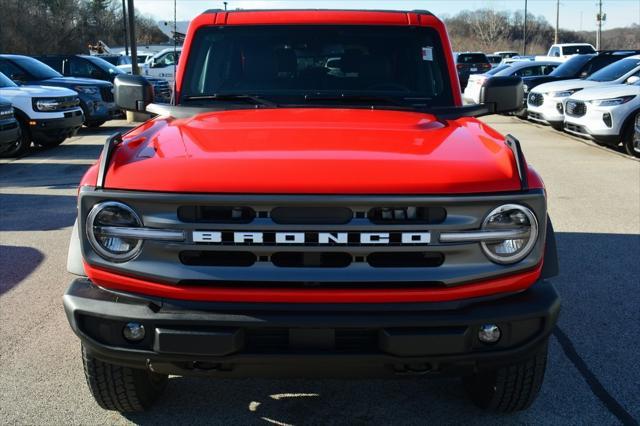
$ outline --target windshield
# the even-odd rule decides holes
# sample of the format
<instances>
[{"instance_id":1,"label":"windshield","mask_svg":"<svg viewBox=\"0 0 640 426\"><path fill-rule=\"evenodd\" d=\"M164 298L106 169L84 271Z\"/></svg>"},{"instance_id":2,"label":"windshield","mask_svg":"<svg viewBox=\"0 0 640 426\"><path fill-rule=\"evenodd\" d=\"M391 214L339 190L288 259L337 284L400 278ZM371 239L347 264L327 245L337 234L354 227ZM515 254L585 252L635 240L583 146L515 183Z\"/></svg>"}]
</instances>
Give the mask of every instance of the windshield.
<instances>
[{"instance_id":1,"label":"windshield","mask_svg":"<svg viewBox=\"0 0 640 426\"><path fill-rule=\"evenodd\" d=\"M102 58L93 56L86 56L84 57L101 69L110 73L114 75L124 74L126 73L115 66L111 63Z\"/></svg>"},{"instance_id":2,"label":"windshield","mask_svg":"<svg viewBox=\"0 0 640 426\"><path fill-rule=\"evenodd\" d=\"M62 77L62 75L47 65L33 58L29 57L13 57L9 59L26 72L31 75L34 79L39 80Z\"/></svg>"},{"instance_id":3,"label":"windshield","mask_svg":"<svg viewBox=\"0 0 640 426\"><path fill-rule=\"evenodd\" d=\"M13 87L18 87L15 83L2 73L0 73L0 88Z\"/></svg>"},{"instance_id":4,"label":"windshield","mask_svg":"<svg viewBox=\"0 0 640 426\"><path fill-rule=\"evenodd\" d=\"M596 53L596 52L592 46L588 45L579 45L577 46L564 46L563 49L563 54L566 55L585 54L589 54Z\"/></svg>"},{"instance_id":5,"label":"windshield","mask_svg":"<svg viewBox=\"0 0 640 426\"><path fill-rule=\"evenodd\" d=\"M183 83L182 100L219 94L244 94L288 97L292 103L299 103L311 97L365 96L401 99L418 98L429 105L452 106L453 102L447 66L437 32L428 28L381 26L246 26L208 27L200 30L195 34ZM278 99L279 103L287 103L288 99Z\"/></svg>"},{"instance_id":6,"label":"windshield","mask_svg":"<svg viewBox=\"0 0 640 426\"><path fill-rule=\"evenodd\" d=\"M607 66L592 74L587 80L604 82L602 81L612 81L620 78L640 65L640 59L625 58Z\"/></svg>"},{"instance_id":7,"label":"windshield","mask_svg":"<svg viewBox=\"0 0 640 426\"><path fill-rule=\"evenodd\" d=\"M501 73L501 71L503 71L512 67L512 65L510 64L502 64L504 65L499 65L499 66L485 73L485 75L494 75L498 73L507 75L505 73Z\"/></svg>"},{"instance_id":8,"label":"windshield","mask_svg":"<svg viewBox=\"0 0 640 426\"><path fill-rule=\"evenodd\" d=\"M456 63L487 63L488 61L487 57L484 54L480 53L462 53L458 55Z\"/></svg>"},{"instance_id":9,"label":"windshield","mask_svg":"<svg viewBox=\"0 0 640 426\"><path fill-rule=\"evenodd\" d=\"M548 74L555 77L568 78L572 77L577 76L580 71L583 67L594 55L579 55L571 58L557 67L554 71Z\"/></svg>"}]
</instances>

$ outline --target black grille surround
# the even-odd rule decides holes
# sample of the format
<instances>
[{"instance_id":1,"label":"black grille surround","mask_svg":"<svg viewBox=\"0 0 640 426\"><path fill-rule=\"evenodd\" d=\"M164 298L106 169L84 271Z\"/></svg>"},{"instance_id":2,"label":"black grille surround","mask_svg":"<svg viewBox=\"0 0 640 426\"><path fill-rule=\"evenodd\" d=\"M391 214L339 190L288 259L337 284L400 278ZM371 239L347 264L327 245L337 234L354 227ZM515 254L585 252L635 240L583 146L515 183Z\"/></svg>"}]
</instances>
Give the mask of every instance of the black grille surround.
<instances>
[{"instance_id":1,"label":"black grille surround","mask_svg":"<svg viewBox=\"0 0 640 426\"><path fill-rule=\"evenodd\" d=\"M100 190L84 187L80 193L80 209L79 222L83 257L90 265L125 275L176 286L234 287L234 283L262 283L263 288L278 287L286 283L303 287L310 286L334 288L341 283L377 283L380 288L412 288L421 283L436 283L443 288L532 269L539 265L543 253L545 233L540 231L536 245L528 257L515 265L500 265L490 262L483 253L479 243L439 243L439 233L478 230L487 214L500 205L514 203L525 205L535 212L541 230L546 229L546 203L542 190L484 195L421 196L279 195L178 194ZM140 255L131 261L119 264L109 262L96 254L87 241L84 222L89 211L97 202L117 200L130 206L140 215L144 227L183 231L187 239L177 242L144 240ZM306 235L317 235L324 232L350 235L345 243L318 244L311 241L303 244L277 243L266 238L262 243L200 243L193 240L193 231L218 232L225 236L236 232L277 233L300 233ZM347 223L311 223L285 224L276 223L270 215L279 208L323 208L343 212L348 208L353 215ZM367 216L374 209L415 207L427 210L446 210L446 217L439 223L402 222L376 223ZM212 208L237 206L243 208L236 215L242 221L236 224L223 214L221 222L184 221L185 217L178 218L178 210L184 206L203 206ZM365 233L387 233L390 241L381 243L365 243L351 237ZM397 236L402 233L429 233L431 241L412 244L400 241ZM256 212L248 221L242 211Z\"/></svg>"},{"instance_id":2,"label":"black grille surround","mask_svg":"<svg viewBox=\"0 0 640 426\"><path fill-rule=\"evenodd\" d=\"M583 102L570 99L566 103L565 112L568 116L575 117L583 117L586 113L586 104Z\"/></svg>"},{"instance_id":3,"label":"black grille surround","mask_svg":"<svg viewBox=\"0 0 640 426\"><path fill-rule=\"evenodd\" d=\"M528 103L533 106L541 106L544 102L544 97L543 95L539 93L531 92L528 97Z\"/></svg>"}]
</instances>

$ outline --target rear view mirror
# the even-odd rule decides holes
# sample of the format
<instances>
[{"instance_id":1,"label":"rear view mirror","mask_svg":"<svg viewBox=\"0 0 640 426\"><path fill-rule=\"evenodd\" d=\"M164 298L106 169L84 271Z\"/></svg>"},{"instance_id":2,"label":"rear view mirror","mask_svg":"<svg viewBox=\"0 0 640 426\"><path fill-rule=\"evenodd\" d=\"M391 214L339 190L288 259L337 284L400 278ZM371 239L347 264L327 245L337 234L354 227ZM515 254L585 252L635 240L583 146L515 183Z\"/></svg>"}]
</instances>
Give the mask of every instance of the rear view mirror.
<instances>
[{"instance_id":1,"label":"rear view mirror","mask_svg":"<svg viewBox=\"0 0 640 426\"><path fill-rule=\"evenodd\" d=\"M633 75L635 76L630 76L626 81L626 83L631 85L637 83L639 80L640 82L640 77Z\"/></svg>"},{"instance_id":2,"label":"rear view mirror","mask_svg":"<svg viewBox=\"0 0 640 426\"><path fill-rule=\"evenodd\" d=\"M117 107L129 111L144 112L147 105L153 102L153 88L147 79L142 76L125 74L116 76L114 80L114 97Z\"/></svg>"},{"instance_id":3,"label":"rear view mirror","mask_svg":"<svg viewBox=\"0 0 640 426\"><path fill-rule=\"evenodd\" d=\"M523 107L523 101L524 91L521 77L505 76L495 76L487 80L480 91L480 103L485 104L493 109L493 113L504 113L518 110Z\"/></svg>"}]
</instances>

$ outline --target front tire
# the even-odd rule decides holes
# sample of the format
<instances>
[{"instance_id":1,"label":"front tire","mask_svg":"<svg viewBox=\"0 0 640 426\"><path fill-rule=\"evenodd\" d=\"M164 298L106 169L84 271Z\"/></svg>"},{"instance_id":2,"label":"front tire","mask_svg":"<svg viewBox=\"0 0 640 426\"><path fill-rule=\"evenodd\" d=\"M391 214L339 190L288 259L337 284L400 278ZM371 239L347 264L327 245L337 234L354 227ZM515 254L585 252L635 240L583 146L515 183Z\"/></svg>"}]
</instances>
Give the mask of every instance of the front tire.
<instances>
[{"instance_id":1,"label":"front tire","mask_svg":"<svg viewBox=\"0 0 640 426\"><path fill-rule=\"evenodd\" d=\"M636 130L634 127L634 121L625 129L625 133L623 135L623 145L626 153L637 158L640 158L640 135L635 135ZM636 117L635 122L640 121L640 112Z\"/></svg>"},{"instance_id":2,"label":"front tire","mask_svg":"<svg viewBox=\"0 0 640 426\"><path fill-rule=\"evenodd\" d=\"M17 120L20 127L20 136L18 140L10 147L6 150L0 153L0 158L19 157L27 151L31 144L31 138L28 126L21 120Z\"/></svg>"},{"instance_id":3,"label":"front tire","mask_svg":"<svg viewBox=\"0 0 640 426\"><path fill-rule=\"evenodd\" d=\"M493 370L483 371L462 379L468 395L475 404L481 408L497 412L508 413L527 409L533 402L538 394L544 378L547 358L547 342L534 354L521 362Z\"/></svg>"},{"instance_id":4,"label":"front tire","mask_svg":"<svg viewBox=\"0 0 640 426\"><path fill-rule=\"evenodd\" d=\"M85 375L88 386L95 400L103 409L123 412L138 412L147 410L162 393L167 384L168 376L155 373L145 369L135 369L128 367L116 365L99 360L89 355L83 345L82 354Z\"/></svg>"},{"instance_id":5,"label":"front tire","mask_svg":"<svg viewBox=\"0 0 640 426\"><path fill-rule=\"evenodd\" d=\"M87 121L83 124L88 128L98 128L103 125L106 121L104 120L93 120L89 121Z\"/></svg>"}]
</instances>

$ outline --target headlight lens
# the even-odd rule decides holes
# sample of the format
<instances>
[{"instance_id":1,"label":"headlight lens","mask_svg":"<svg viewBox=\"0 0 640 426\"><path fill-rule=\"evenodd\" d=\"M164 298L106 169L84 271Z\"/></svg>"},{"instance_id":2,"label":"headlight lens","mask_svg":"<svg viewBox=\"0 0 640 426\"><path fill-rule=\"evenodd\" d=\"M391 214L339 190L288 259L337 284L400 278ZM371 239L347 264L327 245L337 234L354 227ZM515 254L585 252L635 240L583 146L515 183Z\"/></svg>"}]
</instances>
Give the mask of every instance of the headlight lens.
<instances>
[{"instance_id":1,"label":"headlight lens","mask_svg":"<svg viewBox=\"0 0 640 426\"><path fill-rule=\"evenodd\" d=\"M60 106L60 102L58 100L54 99L40 99L35 101L35 109L39 111L45 112L52 111L56 111L58 110Z\"/></svg>"},{"instance_id":2,"label":"headlight lens","mask_svg":"<svg viewBox=\"0 0 640 426\"><path fill-rule=\"evenodd\" d=\"M14 114L12 106L7 108L0 108L0 119L7 119L13 117Z\"/></svg>"},{"instance_id":3,"label":"headlight lens","mask_svg":"<svg viewBox=\"0 0 640 426\"><path fill-rule=\"evenodd\" d=\"M623 104L628 102L632 100L636 96L632 95L631 96L627 96L615 98L604 99L592 100L588 102L595 106L615 106Z\"/></svg>"},{"instance_id":4,"label":"headlight lens","mask_svg":"<svg viewBox=\"0 0 640 426\"><path fill-rule=\"evenodd\" d=\"M141 249L142 244L142 240L138 239L118 237L113 235L108 235L103 229L107 227L121 227L132 228L141 227L142 223L139 217L132 208L122 203L113 201L107 201L95 205L91 210L87 218L86 227L86 231L89 242L95 251L102 257L110 261L117 262L124 262L132 259L138 255Z\"/></svg>"},{"instance_id":5,"label":"headlight lens","mask_svg":"<svg viewBox=\"0 0 640 426\"><path fill-rule=\"evenodd\" d=\"M94 86L76 86L72 88L79 93L81 93L89 95L96 95L100 92L99 91L98 87Z\"/></svg>"},{"instance_id":6,"label":"headlight lens","mask_svg":"<svg viewBox=\"0 0 640 426\"><path fill-rule=\"evenodd\" d=\"M529 91L528 85L524 84L523 85L524 93L528 93Z\"/></svg>"},{"instance_id":7,"label":"headlight lens","mask_svg":"<svg viewBox=\"0 0 640 426\"><path fill-rule=\"evenodd\" d=\"M532 250L536 242L538 235L538 222L533 212L529 209L523 206L514 204L508 204L499 207L490 212L483 222L482 229L486 231L495 231L517 229L522 229L528 231L523 238L481 243L482 248L486 256L493 262L503 264L512 264L518 262L526 257Z\"/></svg>"},{"instance_id":8,"label":"headlight lens","mask_svg":"<svg viewBox=\"0 0 640 426\"><path fill-rule=\"evenodd\" d=\"M572 95L574 93L583 89L576 89L572 90L558 91L553 92L549 92L545 93L547 95L554 98L559 98L568 97Z\"/></svg>"}]
</instances>

